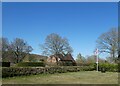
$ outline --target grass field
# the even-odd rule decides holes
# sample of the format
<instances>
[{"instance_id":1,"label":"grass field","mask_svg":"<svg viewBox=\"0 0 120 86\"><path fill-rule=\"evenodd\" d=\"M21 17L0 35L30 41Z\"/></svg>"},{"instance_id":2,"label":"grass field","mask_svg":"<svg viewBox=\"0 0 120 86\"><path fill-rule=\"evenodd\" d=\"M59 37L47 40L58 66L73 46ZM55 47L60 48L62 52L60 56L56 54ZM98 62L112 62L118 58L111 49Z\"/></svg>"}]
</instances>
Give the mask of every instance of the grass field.
<instances>
[{"instance_id":1,"label":"grass field","mask_svg":"<svg viewBox=\"0 0 120 86\"><path fill-rule=\"evenodd\" d=\"M93 71L81 71L79 72L74 72L64 73L48 74L43 74L35 75L27 76L15 77L7 78L3 78L2 83L5 84L118 84L118 73L108 72L104 73Z\"/></svg>"}]
</instances>

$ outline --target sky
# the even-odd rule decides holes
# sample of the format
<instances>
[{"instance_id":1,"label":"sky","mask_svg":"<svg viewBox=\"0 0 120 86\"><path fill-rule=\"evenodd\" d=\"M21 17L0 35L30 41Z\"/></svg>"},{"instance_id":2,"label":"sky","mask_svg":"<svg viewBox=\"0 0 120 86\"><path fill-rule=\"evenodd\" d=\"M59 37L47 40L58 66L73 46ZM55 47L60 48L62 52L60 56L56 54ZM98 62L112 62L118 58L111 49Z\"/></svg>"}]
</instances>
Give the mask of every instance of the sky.
<instances>
[{"instance_id":1,"label":"sky","mask_svg":"<svg viewBox=\"0 0 120 86\"><path fill-rule=\"evenodd\" d=\"M14 3L16 2L7 3L9 2L6 2L2 3L2 29L2 35L7 38L11 41L16 38L21 38L27 41L29 45L33 46L34 51L33 49L32 53L37 54L41 54L42 52L40 48L40 44L44 44L46 36L52 33L56 33L60 35L61 37L65 37L69 40L69 44L70 44L74 51L73 54L74 59L78 53L80 53L84 56L91 55L95 54L92 52L95 50L96 46L96 41L101 34L108 31L112 28L118 26L118 6L117 2L63 2L35 2L18 2ZM104 57L104 56L105 55L101 56Z\"/></svg>"}]
</instances>

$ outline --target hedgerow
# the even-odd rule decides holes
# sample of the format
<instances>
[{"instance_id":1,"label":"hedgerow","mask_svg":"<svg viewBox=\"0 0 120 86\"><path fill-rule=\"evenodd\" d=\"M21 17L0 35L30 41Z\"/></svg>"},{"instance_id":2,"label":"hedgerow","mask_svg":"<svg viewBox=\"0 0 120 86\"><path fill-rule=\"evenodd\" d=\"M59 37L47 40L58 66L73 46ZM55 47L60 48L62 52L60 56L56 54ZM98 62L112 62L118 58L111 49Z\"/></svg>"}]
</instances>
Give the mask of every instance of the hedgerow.
<instances>
[{"instance_id":1,"label":"hedgerow","mask_svg":"<svg viewBox=\"0 0 120 86\"><path fill-rule=\"evenodd\" d=\"M0 62L0 66L5 67L10 67L10 62Z\"/></svg>"},{"instance_id":2,"label":"hedgerow","mask_svg":"<svg viewBox=\"0 0 120 86\"><path fill-rule=\"evenodd\" d=\"M118 72L118 64L114 64L106 63L103 63L99 64L99 71L101 71L103 67L105 70L105 71L114 72Z\"/></svg>"},{"instance_id":3,"label":"hedgerow","mask_svg":"<svg viewBox=\"0 0 120 86\"><path fill-rule=\"evenodd\" d=\"M16 66L19 67L41 67L39 66L44 67L45 66L44 62L19 62L21 63L17 63Z\"/></svg>"},{"instance_id":4,"label":"hedgerow","mask_svg":"<svg viewBox=\"0 0 120 86\"><path fill-rule=\"evenodd\" d=\"M70 72L85 71L90 71L94 70L94 67L86 66L82 67L78 66L61 66L57 67L3 67L2 70L2 76L3 78L6 77L20 76L27 75L25 76L33 74L31 75L41 74L45 74L43 73L47 74L62 73Z\"/></svg>"}]
</instances>

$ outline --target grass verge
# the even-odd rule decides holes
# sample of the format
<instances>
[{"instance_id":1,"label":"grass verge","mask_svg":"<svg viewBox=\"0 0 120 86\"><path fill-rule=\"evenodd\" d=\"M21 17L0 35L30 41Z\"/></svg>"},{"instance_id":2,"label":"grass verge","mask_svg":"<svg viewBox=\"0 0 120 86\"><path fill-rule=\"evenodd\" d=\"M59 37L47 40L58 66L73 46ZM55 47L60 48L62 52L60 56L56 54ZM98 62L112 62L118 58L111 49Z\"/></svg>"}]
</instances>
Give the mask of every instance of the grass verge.
<instances>
[{"instance_id":1,"label":"grass verge","mask_svg":"<svg viewBox=\"0 0 120 86\"><path fill-rule=\"evenodd\" d=\"M74 72L64 73L48 74L41 74L37 75L23 76L18 77L4 78L2 79L2 83L5 84L118 84L118 73L116 72L108 72L104 73L93 71L82 71L78 72Z\"/></svg>"}]
</instances>

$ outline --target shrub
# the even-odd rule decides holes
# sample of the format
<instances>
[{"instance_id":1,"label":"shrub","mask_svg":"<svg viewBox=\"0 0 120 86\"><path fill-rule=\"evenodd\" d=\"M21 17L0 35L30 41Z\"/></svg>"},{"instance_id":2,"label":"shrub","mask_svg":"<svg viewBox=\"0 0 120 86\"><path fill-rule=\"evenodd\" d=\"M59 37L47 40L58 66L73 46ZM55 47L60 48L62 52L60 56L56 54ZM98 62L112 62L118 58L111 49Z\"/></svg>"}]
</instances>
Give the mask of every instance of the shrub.
<instances>
[{"instance_id":1,"label":"shrub","mask_svg":"<svg viewBox=\"0 0 120 86\"><path fill-rule=\"evenodd\" d=\"M118 72L120 72L120 63L118 63Z\"/></svg>"},{"instance_id":2,"label":"shrub","mask_svg":"<svg viewBox=\"0 0 120 86\"><path fill-rule=\"evenodd\" d=\"M40 67L40 66L44 67L45 66L44 62L22 62L15 65L18 67Z\"/></svg>"},{"instance_id":3,"label":"shrub","mask_svg":"<svg viewBox=\"0 0 120 86\"><path fill-rule=\"evenodd\" d=\"M10 67L10 62L0 62L0 65L3 67Z\"/></svg>"},{"instance_id":4,"label":"shrub","mask_svg":"<svg viewBox=\"0 0 120 86\"><path fill-rule=\"evenodd\" d=\"M118 72L118 64L114 64L106 63L101 63L103 64L99 64L99 70L102 71L100 70L105 69L105 71L114 72Z\"/></svg>"},{"instance_id":5,"label":"shrub","mask_svg":"<svg viewBox=\"0 0 120 86\"><path fill-rule=\"evenodd\" d=\"M61 73L70 72L85 71L90 71L94 70L94 67L90 66L83 66L85 67L81 66L59 66L55 67L3 67L2 70L2 77L7 77L20 76L27 75L25 76L33 74L34 75L39 74L43 74L43 73L47 74L48 72L48 74Z\"/></svg>"},{"instance_id":6,"label":"shrub","mask_svg":"<svg viewBox=\"0 0 120 86\"><path fill-rule=\"evenodd\" d=\"M74 64L72 62L66 61L64 65L67 66L72 66Z\"/></svg>"}]
</instances>

